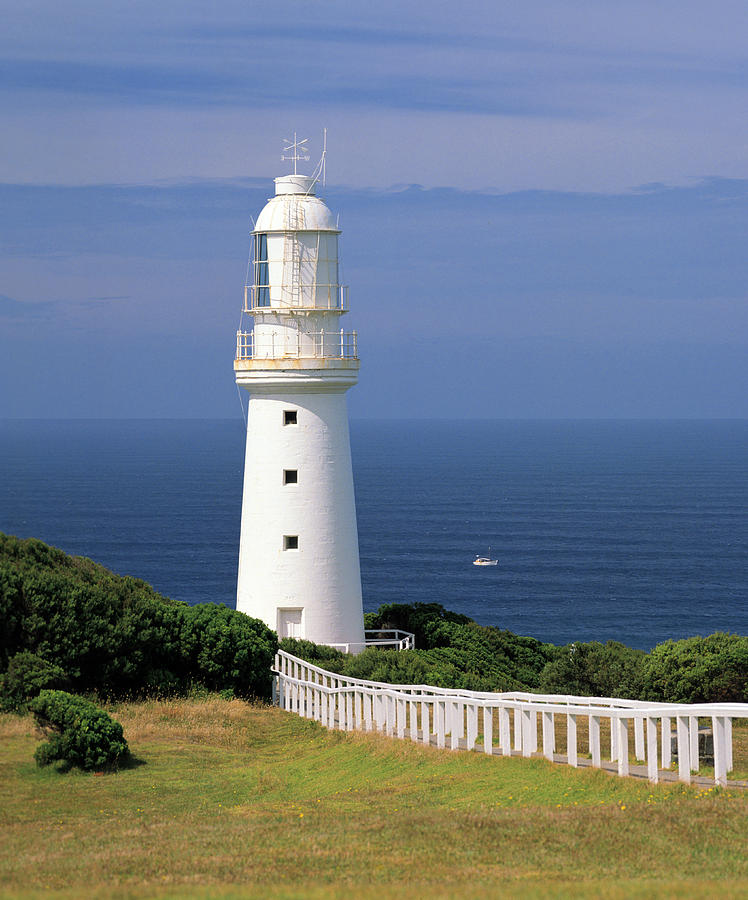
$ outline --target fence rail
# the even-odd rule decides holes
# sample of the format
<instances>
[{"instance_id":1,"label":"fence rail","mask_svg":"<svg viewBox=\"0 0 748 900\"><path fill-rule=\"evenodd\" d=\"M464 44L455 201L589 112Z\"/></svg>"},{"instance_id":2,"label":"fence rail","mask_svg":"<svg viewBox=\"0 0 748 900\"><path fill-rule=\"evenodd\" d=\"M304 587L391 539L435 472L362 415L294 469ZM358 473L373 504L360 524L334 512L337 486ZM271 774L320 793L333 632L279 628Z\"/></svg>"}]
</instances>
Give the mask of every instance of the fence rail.
<instances>
[{"instance_id":1,"label":"fence rail","mask_svg":"<svg viewBox=\"0 0 748 900\"><path fill-rule=\"evenodd\" d=\"M645 763L648 780L657 784L663 771L672 768L674 740L680 781L690 783L693 772L699 770L699 718L709 718L712 725L715 785L725 786L733 766L732 719L748 717L748 704L665 704L613 698L595 698L566 695L542 695L519 692L494 693L444 689L426 685L396 685L350 678L326 670L279 650L274 671L274 703L285 709L320 722L323 726L345 730L379 731L443 748L475 750L481 735L483 753L530 757L538 752L539 735L544 758L579 766L581 751L578 735L580 720L586 720L588 736L587 745L592 767L603 768L602 722L609 721L610 760L616 763L619 776L630 775L629 731L633 730L635 760ZM556 716L566 717L567 754L560 758L556 751ZM670 736L675 721L675 738Z\"/></svg>"},{"instance_id":2,"label":"fence rail","mask_svg":"<svg viewBox=\"0 0 748 900\"><path fill-rule=\"evenodd\" d=\"M356 653L371 647L385 648L400 650L414 649L415 645L415 637L413 633L397 629L373 629L364 631L365 637L364 642L333 643L326 645L347 653Z\"/></svg>"}]
</instances>

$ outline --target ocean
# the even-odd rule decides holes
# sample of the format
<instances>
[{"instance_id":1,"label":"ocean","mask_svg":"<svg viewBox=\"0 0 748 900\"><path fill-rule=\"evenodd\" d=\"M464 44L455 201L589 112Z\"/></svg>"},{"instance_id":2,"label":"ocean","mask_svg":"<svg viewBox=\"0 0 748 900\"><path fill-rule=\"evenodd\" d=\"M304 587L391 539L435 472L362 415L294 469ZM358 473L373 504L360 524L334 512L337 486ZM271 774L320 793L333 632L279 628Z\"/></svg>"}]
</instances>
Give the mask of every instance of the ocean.
<instances>
[{"instance_id":1,"label":"ocean","mask_svg":"<svg viewBox=\"0 0 748 900\"><path fill-rule=\"evenodd\" d=\"M476 421L365 421L351 423L365 611L390 602L437 602L478 621L557 643L613 639L645 650L666 639L722 631L748 633L748 421ZM87 556L119 573L143 578L165 595L193 604L211 601L234 605L241 501L244 431L242 420L7 420L0 423L0 532L39 538L70 553ZM484 569L471 562L490 548L500 565Z\"/></svg>"}]
</instances>

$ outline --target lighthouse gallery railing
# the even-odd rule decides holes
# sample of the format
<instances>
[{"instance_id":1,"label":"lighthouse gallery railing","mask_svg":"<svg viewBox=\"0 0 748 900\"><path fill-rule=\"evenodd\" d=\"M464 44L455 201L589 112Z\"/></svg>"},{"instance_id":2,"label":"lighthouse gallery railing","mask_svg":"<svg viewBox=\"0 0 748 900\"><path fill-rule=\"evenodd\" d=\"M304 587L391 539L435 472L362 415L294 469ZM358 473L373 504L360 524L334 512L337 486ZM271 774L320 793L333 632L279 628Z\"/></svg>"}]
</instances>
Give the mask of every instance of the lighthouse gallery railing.
<instances>
[{"instance_id":1,"label":"lighthouse gallery railing","mask_svg":"<svg viewBox=\"0 0 748 900\"><path fill-rule=\"evenodd\" d=\"M279 650L273 672L273 698L276 705L334 729L375 731L428 744L455 749L474 750L481 730L483 752L511 755L513 751L527 758L538 752L538 714L541 718L542 753L545 758L577 767L581 758L576 726L582 716L588 722L588 749L593 767L603 768L601 721L610 720L610 757L621 776L630 774L629 749L629 729L633 727L635 759L646 762L648 780L656 784L660 779L660 769L670 769L672 762L671 725L675 719L678 779L690 784L692 772L699 769L699 718L711 718L714 750L714 784L727 785L727 773L732 770L732 719L748 717L748 703L688 704L651 703L625 699L533 694L524 692L492 693L439 688L427 685L396 685L351 678L327 671ZM566 718L567 750L565 758L556 757L555 716ZM498 746L494 747L493 733L497 724Z\"/></svg>"},{"instance_id":2,"label":"lighthouse gallery railing","mask_svg":"<svg viewBox=\"0 0 748 900\"><path fill-rule=\"evenodd\" d=\"M236 360L251 359L315 358L325 359L357 359L357 331L346 332L341 331L296 332L291 335L282 332L258 335L254 331L248 332L237 331Z\"/></svg>"}]
</instances>

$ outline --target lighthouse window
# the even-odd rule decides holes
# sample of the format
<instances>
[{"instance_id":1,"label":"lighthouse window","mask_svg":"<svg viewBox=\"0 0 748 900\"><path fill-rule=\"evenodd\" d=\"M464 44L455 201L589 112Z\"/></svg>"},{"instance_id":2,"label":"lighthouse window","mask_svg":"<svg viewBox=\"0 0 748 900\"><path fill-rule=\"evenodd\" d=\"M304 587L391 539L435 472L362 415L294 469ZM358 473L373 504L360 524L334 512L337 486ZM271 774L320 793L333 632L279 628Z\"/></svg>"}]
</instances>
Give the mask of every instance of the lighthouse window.
<instances>
[{"instance_id":1,"label":"lighthouse window","mask_svg":"<svg viewBox=\"0 0 748 900\"><path fill-rule=\"evenodd\" d=\"M283 481L284 485L293 484L298 484L298 470L283 470Z\"/></svg>"},{"instance_id":2,"label":"lighthouse window","mask_svg":"<svg viewBox=\"0 0 748 900\"><path fill-rule=\"evenodd\" d=\"M255 237L255 275L256 305L261 307L266 306L270 306L268 261L267 238L267 234L257 234Z\"/></svg>"},{"instance_id":3,"label":"lighthouse window","mask_svg":"<svg viewBox=\"0 0 748 900\"><path fill-rule=\"evenodd\" d=\"M296 410L284 410L284 417L283 422L284 426L289 425L297 425L298 423Z\"/></svg>"},{"instance_id":4,"label":"lighthouse window","mask_svg":"<svg viewBox=\"0 0 748 900\"><path fill-rule=\"evenodd\" d=\"M283 550L298 550L298 535L283 535Z\"/></svg>"}]
</instances>

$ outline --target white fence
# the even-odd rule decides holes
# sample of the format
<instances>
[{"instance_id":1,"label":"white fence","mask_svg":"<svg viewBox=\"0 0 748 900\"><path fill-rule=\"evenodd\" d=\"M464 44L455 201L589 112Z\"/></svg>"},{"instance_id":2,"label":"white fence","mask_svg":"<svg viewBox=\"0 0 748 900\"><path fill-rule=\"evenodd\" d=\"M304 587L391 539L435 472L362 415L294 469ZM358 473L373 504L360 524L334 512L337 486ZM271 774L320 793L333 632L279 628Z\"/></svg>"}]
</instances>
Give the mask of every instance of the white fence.
<instances>
[{"instance_id":1,"label":"white fence","mask_svg":"<svg viewBox=\"0 0 748 900\"><path fill-rule=\"evenodd\" d=\"M406 650L415 648L415 638L413 633L397 629L374 629L365 631L365 642L332 643L324 645L332 647L346 653L357 653L371 647L386 649Z\"/></svg>"},{"instance_id":2,"label":"white fence","mask_svg":"<svg viewBox=\"0 0 748 900\"><path fill-rule=\"evenodd\" d=\"M661 769L669 770L672 764L672 725L674 721L679 780L688 784L699 767L699 718L710 719L713 738L715 784L725 786L732 767L732 719L748 717L748 704L665 704L619 699L536 694L520 692L490 693L438 688L426 685L395 685L356 679L332 673L279 650L274 671L273 700L279 707L318 721L325 727L352 730L378 731L443 748L474 750L482 732L482 751L488 754L531 756L538 752L539 734L544 758L578 767L581 753L577 732L580 720L585 718L588 732L587 749L593 767L603 767L602 724L609 722L610 759L616 763L619 776L630 774L629 731L633 730L635 760L646 764L649 781L658 783ZM566 757L556 756L556 719L565 716L567 745Z\"/></svg>"}]
</instances>

